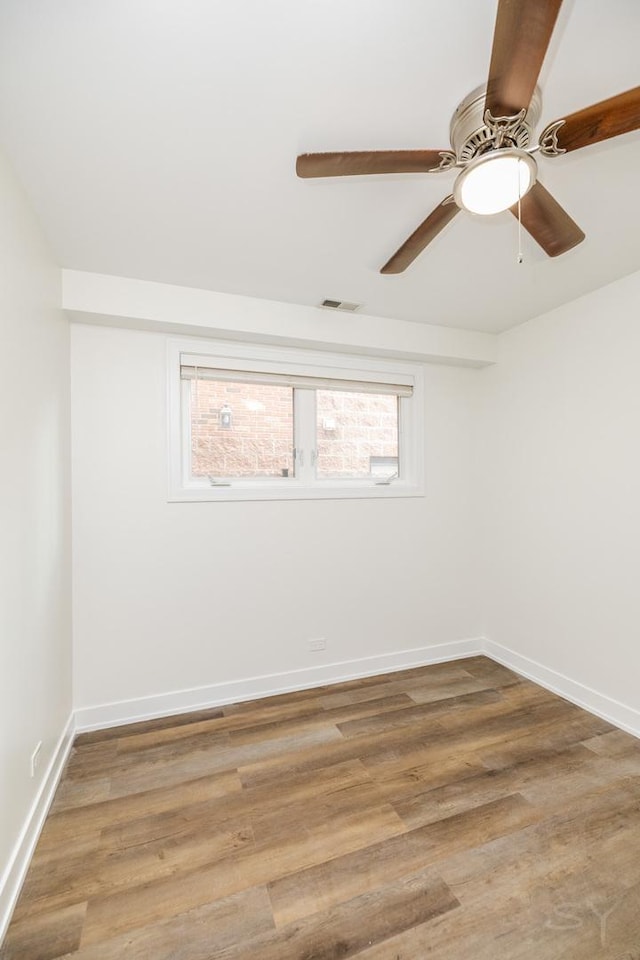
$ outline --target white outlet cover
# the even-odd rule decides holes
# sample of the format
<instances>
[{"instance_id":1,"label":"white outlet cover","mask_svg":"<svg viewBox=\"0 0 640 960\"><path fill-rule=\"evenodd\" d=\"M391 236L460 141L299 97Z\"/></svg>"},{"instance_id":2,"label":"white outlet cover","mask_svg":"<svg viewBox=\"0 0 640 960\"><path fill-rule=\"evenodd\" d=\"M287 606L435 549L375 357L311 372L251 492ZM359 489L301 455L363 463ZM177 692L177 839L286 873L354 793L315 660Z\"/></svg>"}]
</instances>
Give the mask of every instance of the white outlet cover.
<instances>
[{"instance_id":1,"label":"white outlet cover","mask_svg":"<svg viewBox=\"0 0 640 960\"><path fill-rule=\"evenodd\" d=\"M321 651L326 649L326 638L315 638L309 640L309 651Z\"/></svg>"}]
</instances>

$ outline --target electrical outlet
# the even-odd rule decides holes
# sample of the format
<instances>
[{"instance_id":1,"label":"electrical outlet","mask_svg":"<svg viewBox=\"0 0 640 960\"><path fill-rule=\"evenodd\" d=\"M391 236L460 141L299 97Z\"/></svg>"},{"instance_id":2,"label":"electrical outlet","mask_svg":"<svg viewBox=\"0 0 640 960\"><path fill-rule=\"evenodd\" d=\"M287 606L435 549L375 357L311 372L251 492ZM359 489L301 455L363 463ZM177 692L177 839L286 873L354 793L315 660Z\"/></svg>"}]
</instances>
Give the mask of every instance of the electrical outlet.
<instances>
[{"instance_id":1,"label":"electrical outlet","mask_svg":"<svg viewBox=\"0 0 640 960\"><path fill-rule=\"evenodd\" d=\"M322 651L326 649L326 638L317 638L309 639L308 644L310 652Z\"/></svg>"},{"instance_id":2,"label":"electrical outlet","mask_svg":"<svg viewBox=\"0 0 640 960\"><path fill-rule=\"evenodd\" d=\"M35 776L38 765L39 759L39 755L42 745L42 741L39 741L34 750L31 756L30 761L30 775L33 779Z\"/></svg>"}]
</instances>

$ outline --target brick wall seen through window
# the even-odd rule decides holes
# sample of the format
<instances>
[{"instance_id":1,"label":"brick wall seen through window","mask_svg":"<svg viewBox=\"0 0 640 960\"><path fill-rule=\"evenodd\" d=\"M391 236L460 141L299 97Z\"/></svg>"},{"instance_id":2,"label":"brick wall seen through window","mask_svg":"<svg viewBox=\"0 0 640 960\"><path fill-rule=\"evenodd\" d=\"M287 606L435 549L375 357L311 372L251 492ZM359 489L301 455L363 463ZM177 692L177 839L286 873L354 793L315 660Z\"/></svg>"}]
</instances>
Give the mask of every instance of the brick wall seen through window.
<instances>
[{"instance_id":1,"label":"brick wall seen through window","mask_svg":"<svg viewBox=\"0 0 640 960\"><path fill-rule=\"evenodd\" d=\"M285 477L294 475L293 388L284 386L209 380L191 381L191 417L192 473L194 477ZM316 393L317 411L317 476L343 478L366 477L383 472L394 473L397 468L398 446L398 401L396 396L319 389Z\"/></svg>"}]
</instances>

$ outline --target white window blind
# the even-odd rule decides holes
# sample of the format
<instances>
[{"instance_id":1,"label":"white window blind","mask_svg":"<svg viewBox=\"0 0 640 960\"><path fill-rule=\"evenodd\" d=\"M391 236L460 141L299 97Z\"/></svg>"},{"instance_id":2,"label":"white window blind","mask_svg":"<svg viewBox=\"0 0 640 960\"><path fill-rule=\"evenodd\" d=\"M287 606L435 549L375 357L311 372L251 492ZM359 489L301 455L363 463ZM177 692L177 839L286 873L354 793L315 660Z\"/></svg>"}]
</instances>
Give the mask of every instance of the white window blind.
<instances>
[{"instance_id":1,"label":"white window blind","mask_svg":"<svg viewBox=\"0 0 640 960\"><path fill-rule=\"evenodd\" d=\"M286 386L294 388L334 390L346 392L391 395L399 397L411 397L413 393L412 383L396 383L378 380L345 379L341 377L313 376L280 372L275 373L237 369L219 368L182 364L180 371L181 380L201 380L228 381L255 384Z\"/></svg>"}]
</instances>

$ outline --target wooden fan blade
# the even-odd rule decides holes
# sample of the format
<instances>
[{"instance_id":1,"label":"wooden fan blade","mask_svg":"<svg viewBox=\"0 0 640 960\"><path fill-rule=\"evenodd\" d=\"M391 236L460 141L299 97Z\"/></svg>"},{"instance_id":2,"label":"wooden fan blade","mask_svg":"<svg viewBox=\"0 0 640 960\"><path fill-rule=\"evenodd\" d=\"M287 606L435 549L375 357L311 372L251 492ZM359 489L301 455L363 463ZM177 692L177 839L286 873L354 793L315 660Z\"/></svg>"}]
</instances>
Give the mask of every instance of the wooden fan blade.
<instances>
[{"instance_id":1,"label":"wooden fan blade","mask_svg":"<svg viewBox=\"0 0 640 960\"><path fill-rule=\"evenodd\" d=\"M570 151L636 130L640 128L640 86L590 106L565 117L562 125L558 127L556 135L558 147L566 151Z\"/></svg>"},{"instance_id":2,"label":"wooden fan blade","mask_svg":"<svg viewBox=\"0 0 640 960\"><path fill-rule=\"evenodd\" d=\"M405 270L425 248L456 215L460 210L451 197L447 197L439 206L435 208L423 222L394 254L380 270L381 274L396 274Z\"/></svg>"},{"instance_id":3,"label":"wooden fan blade","mask_svg":"<svg viewBox=\"0 0 640 960\"><path fill-rule=\"evenodd\" d=\"M441 153L449 151L425 150L393 150L385 151L335 152L305 154L298 156L296 164L297 176L305 178L398 173L425 172L438 167L442 160Z\"/></svg>"},{"instance_id":4,"label":"wooden fan blade","mask_svg":"<svg viewBox=\"0 0 640 960\"><path fill-rule=\"evenodd\" d=\"M562 207L540 183L536 182L532 188L521 200L521 221L523 226L550 257L555 257L568 251L585 239L585 234ZM513 216L518 217L517 204L510 208Z\"/></svg>"},{"instance_id":5,"label":"wooden fan blade","mask_svg":"<svg viewBox=\"0 0 640 960\"><path fill-rule=\"evenodd\" d=\"M499 0L487 88L486 106L494 117L517 115L523 108L528 110L561 5L563 0Z\"/></svg>"}]
</instances>

